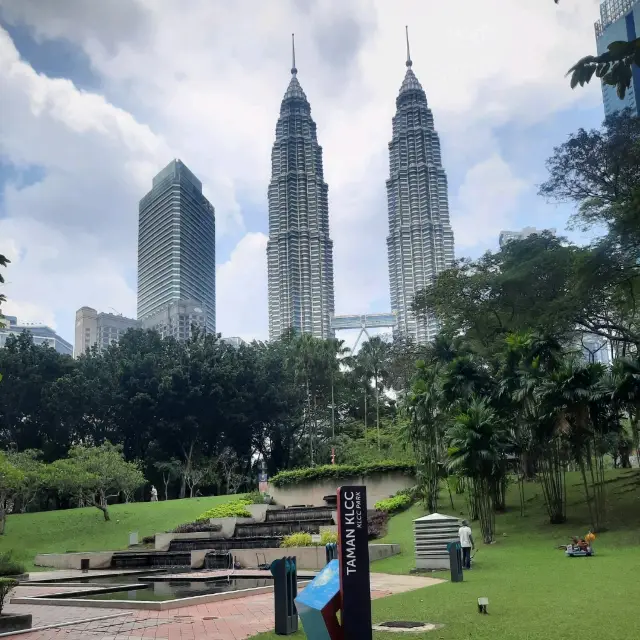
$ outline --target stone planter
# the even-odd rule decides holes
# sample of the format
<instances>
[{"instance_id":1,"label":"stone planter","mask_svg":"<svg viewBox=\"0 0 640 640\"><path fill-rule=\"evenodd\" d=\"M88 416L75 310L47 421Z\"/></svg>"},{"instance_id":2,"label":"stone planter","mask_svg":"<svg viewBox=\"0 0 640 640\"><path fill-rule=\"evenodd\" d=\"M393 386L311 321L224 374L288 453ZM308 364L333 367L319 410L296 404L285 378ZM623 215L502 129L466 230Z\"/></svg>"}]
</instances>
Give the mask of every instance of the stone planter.
<instances>
[{"instance_id":1,"label":"stone planter","mask_svg":"<svg viewBox=\"0 0 640 640\"><path fill-rule=\"evenodd\" d=\"M0 633L8 633L30 629L32 626L32 614L2 614L0 617Z\"/></svg>"}]
</instances>

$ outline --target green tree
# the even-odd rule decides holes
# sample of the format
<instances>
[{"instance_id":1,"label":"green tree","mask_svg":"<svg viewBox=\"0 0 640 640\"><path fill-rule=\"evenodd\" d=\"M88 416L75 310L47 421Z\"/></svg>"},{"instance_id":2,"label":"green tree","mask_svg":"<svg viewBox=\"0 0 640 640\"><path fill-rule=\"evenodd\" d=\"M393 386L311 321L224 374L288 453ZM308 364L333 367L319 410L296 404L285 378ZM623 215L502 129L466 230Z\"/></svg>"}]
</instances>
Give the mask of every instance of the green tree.
<instances>
[{"instance_id":1,"label":"green tree","mask_svg":"<svg viewBox=\"0 0 640 640\"><path fill-rule=\"evenodd\" d=\"M384 386L384 380L387 375L387 371L389 356L389 348L387 343L379 336L374 336L365 342L357 355L357 361L369 382L373 379L374 384L376 411L376 423L378 446L380 449L380 393Z\"/></svg>"},{"instance_id":2,"label":"green tree","mask_svg":"<svg viewBox=\"0 0 640 640\"><path fill-rule=\"evenodd\" d=\"M108 500L119 496L121 492L131 492L147 483L137 463L128 462L124 459L122 446L106 442L97 447L75 446L70 450L68 458L57 460L47 467L46 482L50 487L55 488L62 494L67 495L77 500L79 504L94 506L103 513L105 521L109 521Z\"/></svg>"},{"instance_id":3,"label":"green tree","mask_svg":"<svg viewBox=\"0 0 640 640\"><path fill-rule=\"evenodd\" d=\"M479 519L484 542L488 544L493 541L495 531L494 486L499 479L496 475L502 467L502 461L508 449L508 440L495 412L484 399L473 398L465 409L456 416L447 434L449 441L449 467L451 471L469 480L472 492L472 497Z\"/></svg>"},{"instance_id":4,"label":"green tree","mask_svg":"<svg viewBox=\"0 0 640 640\"><path fill-rule=\"evenodd\" d=\"M24 473L12 463L4 452L0 451L0 535L5 534L6 524L6 513L7 501L11 499L19 489L24 480Z\"/></svg>"}]
</instances>

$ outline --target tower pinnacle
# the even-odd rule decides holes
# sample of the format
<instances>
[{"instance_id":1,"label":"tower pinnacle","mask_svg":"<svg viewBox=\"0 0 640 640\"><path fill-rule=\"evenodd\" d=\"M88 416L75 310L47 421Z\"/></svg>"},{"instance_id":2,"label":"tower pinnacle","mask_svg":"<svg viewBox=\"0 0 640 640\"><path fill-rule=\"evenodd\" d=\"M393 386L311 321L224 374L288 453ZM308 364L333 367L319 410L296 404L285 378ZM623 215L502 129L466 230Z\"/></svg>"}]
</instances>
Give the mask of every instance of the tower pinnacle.
<instances>
[{"instance_id":1,"label":"tower pinnacle","mask_svg":"<svg viewBox=\"0 0 640 640\"><path fill-rule=\"evenodd\" d=\"M292 33L292 65L291 72L294 77L297 73L296 63L295 56L295 34Z\"/></svg>"},{"instance_id":2,"label":"tower pinnacle","mask_svg":"<svg viewBox=\"0 0 640 640\"><path fill-rule=\"evenodd\" d=\"M410 49L408 31L408 24L405 28L406 32L406 43L407 55L406 66L410 68L412 65L412 61L410 55Z\"/></svg>"}]
</instances>

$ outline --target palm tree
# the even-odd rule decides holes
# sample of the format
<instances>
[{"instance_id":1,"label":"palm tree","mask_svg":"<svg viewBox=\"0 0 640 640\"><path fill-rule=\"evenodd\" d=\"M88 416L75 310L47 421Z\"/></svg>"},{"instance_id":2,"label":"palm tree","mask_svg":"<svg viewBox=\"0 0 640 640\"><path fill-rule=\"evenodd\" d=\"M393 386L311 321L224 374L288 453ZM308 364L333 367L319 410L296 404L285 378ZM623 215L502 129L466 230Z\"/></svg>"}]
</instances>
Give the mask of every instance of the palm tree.
<instances>
[{"instance_id":1,"label":"palm tree","mask_svg":"<svg viewBox=\"0 0 640 640\"><path fill-rule=\"evenodd\" d=\"M335 439L335 405L334 390L335 380L340 371L340 360L349 354L350 350L344 346L344 341L334 338L330 338L323 343L325 357L327 361L326 363L328 371L331 390L331 417L332 439Z\"/></svg>"},{"instance_id":2,"label":"palm tree","mask_svg":"<svg viewBox=\"0 0 640 640\"><path fill-rule=\"evenodd\" d=\"M310 464L314 465L314 435L317 430L315 410L315 385L311 382L316 382L321 356L321 341L309 334L303 334L294 338L292 344L292 362L296 379L304 382L306 392L307 414L306 419L308 427L310 458ZM312 406L312 395L314 401Z\"/></svg>"},{"instance_id":3,"label":"palm tree","mask_svg":"<svg viewBox=\"0 0 640 640\"><path fill-rule=\"evenodd\" d=\"M444 416L440 408L441 391L440 366L437 362L429 366L423 361L418 361L416 379L406 399L406 405L410 420L406 428L406 438L412 445L418 464L418 479L429 513L435 513L438 509L439 484L442 455L442 436L443 420Z\"/></svg>"},{"instance_id":4,"label":"palm tree","mask_svg":"<svg viewBox=\"0 0 640 640\"><path fill-rule=\"evenodd\" d=\"M465 410L457 415L447 433L449 444L449 468L453 472L470 480L472 491L472 499L475 504L484 542L488 544L492 542L495 530L495 513L493 501L495 481L499 481L505 454L509 449L509 443L505 431L500 424L497 414L490 406L486 400L472 397Z\"/></svg>"},{"instance_id":5,"label":"palm tree","mask_svg":"<svg viewBox=\"0 0 640 640\"><path fill-rule=\"evenodd\" d=\"M629 358L619 358L614 365L614 373L616 377L616 388L613 394L612 399L621 403L626 407L628 412L634 451L637 459L640 454L640 360Z\"/></svg>"},{"instance_id":6,"label":"palm tree","mask_svg":"<svg viewBox=\"0 0 640 640\"><path fill-rule=\"evenodd\" d=\"M373 377L375 386L376 412L376 420L378 443L378 449L380 449L380 409L379 405L380 395L380 385L387 374L387 369L389 348L387 343L382 340L379 336L375 336L364 343L358 354L358 360L369 380Z\"/></svg>"},{"instance_id":7,"label":"palm tree","mask_svg":"<svg viewBox=\"0 0 640 640\"><path fill-rule=\"evenodd\" d=\"M586 364L576 359L567 359L559 369L551 373L543 382L539 391L540 400L550 408L550 412L555 428L554 438L561 437L568 448L568 453L580 469L585 495L593 530L599 530L603 520L605 507L603 465L597 452L602 450L602 433L596 432L592 418L598 409L598 405L606 399L607 394L603 384L605 369L602 365L594 363ZM600 419L599 428L606 427L606 422ZM588 480L587 471L591 477L591 484Z\"/></svg>"}]
</instances>

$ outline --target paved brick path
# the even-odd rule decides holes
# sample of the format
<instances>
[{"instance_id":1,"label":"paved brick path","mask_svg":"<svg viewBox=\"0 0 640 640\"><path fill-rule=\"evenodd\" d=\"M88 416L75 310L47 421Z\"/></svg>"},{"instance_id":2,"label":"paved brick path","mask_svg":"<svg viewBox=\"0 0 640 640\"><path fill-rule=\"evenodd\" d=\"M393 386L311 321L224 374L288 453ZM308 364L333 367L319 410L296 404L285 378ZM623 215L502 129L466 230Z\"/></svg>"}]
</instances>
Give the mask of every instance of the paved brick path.
<instances>
[{"instance_id":1,"label":"paved brick path","mask_svg":"<svg viewBox=\"0 0 640 640\"><path fill-rule=\"evenodd\" d=\"M243 640L264 631L273 630L273 594L271 593L165 611L130 611L74 607L62 607L43 605L8 605L7 612L33 613L35 626L58 624L83 620L91 621L13 636L17 640L148 640L153 638L163 640ZM378 598L393 594L437 584L443 581L429 578L372 574L372 598ZM61 591L59 586L39 587L19 587L15 596L33 595ZM106 620L96 620L97 617L123 614Z\"/></svg>"}]
</instances>

